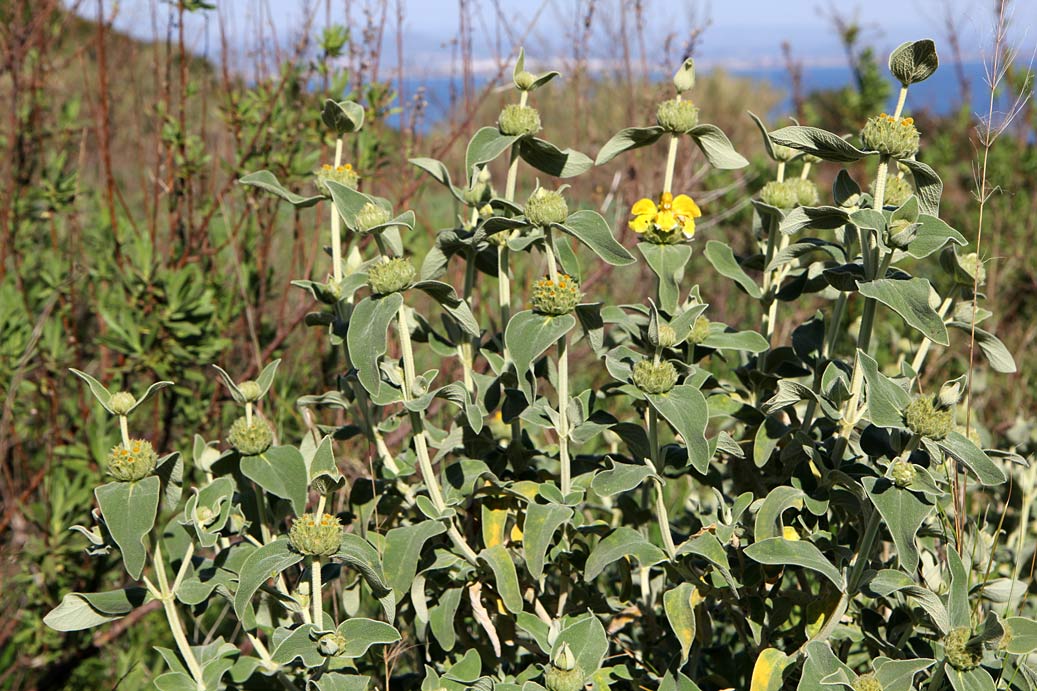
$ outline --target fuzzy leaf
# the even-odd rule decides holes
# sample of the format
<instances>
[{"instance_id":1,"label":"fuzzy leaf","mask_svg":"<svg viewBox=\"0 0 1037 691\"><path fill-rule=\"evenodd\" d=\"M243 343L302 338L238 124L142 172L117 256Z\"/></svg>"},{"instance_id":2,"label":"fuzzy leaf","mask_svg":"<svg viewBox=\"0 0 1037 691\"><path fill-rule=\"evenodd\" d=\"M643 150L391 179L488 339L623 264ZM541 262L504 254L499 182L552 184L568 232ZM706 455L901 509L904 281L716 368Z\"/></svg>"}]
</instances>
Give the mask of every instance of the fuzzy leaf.
<instances>
[{"instance_id":1,"label":"fuzzy leaf","mask_svg":"<svg viewBox=\"0 0 1037 691\"><path fill-rule=\"evenodd\" d=\"M929 77L938 69L939 61L934 41L929 39L904 42L891 52L888 61L889 70L900 82L905 88L913 84L921 82Z\"/></svg>"},{"instance_id":2,"label":"fuzzy leaf","mask_svg":"<svg viewBox=\"0 0 1037 691\"><path fill-rule=\"evenodd\" d=\"M711 240L706 243L704 254L709 261L720 274L734 281L740 286L752 297L758 299L762 297L762 291L753 279L747 275L735 258L733 251L729 246L719 241Z\"/></svg>"},{"instance_id":3,"label":"fuzzy leaf","mask_svg":"<svg viewBox=\"0 0 1037 691\"><path fill-rule=\"evenodd\" d=\"M681 647L681 663L683 664L687 662L696 631L696 623L693 600L697 592L693 585L685 582L666 592L663 597L664 609L668 622L679 642Z\"/></svg>"},{"instance_id":4,"label":"fuzzy leaf","mask_svg":"<svg viewBox=\"0 0 1037 691\"><path fill-rule=\"evenodd\" d=\"M665 131L658 126L640 128L632 127L621 130L610 138L599 151L595 161L595 165L601 165L611 160L620 154L627 151L653 144L661 138Z\"/></svg>"},{"instance_id":5,"label":"fuzzy leaf","mask_svg":"<svg viewBox=\"0 0 1037 691\"><path fill-rule=\"evenodd\" d=\"M244 176L238 180L239 184L256 187L272 193L291 204L298 209L313 206L325 198L321 195L306 197L296 194L288 190L281 185L274 174L266 170L262 170Z\"/></svg>"},{"instance_id":6,"label":"fuzzy leaf","mask_svg":"<svg viewBox=\"0 0 1037 691\"><path fill-rule=\"evenodd\" d=\"M465 155L466 173L470 178L475 176L474 170L494 160L510 147L519 138L514 136L502 135L496 127L483 127L474 134L469 142Z\"/></svg>"},{"instance_id":7,"label":"fuzzy leaf","mask_svg":"<svg viewBox=\"0 0 1037 691\"><path fill-rule=\"evenodd\" d=\"M815 545L804 540L787 540L781 537L775 537L756 542L743 550L747 556L761 564L776 565L795 565L815 571L829 579L841 591L846 590L843 577L838 570L820 551Z\"/></svg>"},{"instance_id":8,"label":"fuzzy leaf","mask_svg":"<svg viewBox=\"0 0 1037 691\"><path fill-rule=\"evenodd\" d=\"M885 525L891 534L896 548L896 554L900 567L911 574L916 570L919 559L915 536L921 526L934 509L933 504L922 495L898 487L885 478L864 478L863 484L874 505L881 515Z\"/></svg>"},{"instance_id":9,"label":"fuzzy leaf","mask_svg":"<svg viewBox=\"0 0 1037 691\"><path fill-rule=\"evenodd\" d=\"M525 558L526 568L535 579L539 580L543 574L546 553L552 542L553 537L558 528L572 517L573 513L571 508L556 504L543 504L531 503L527 506L523 526L523 550Z\"/></svg>"},{"instance_id":10,"label":"fuzzy leaf","mask_svg":"<svg viewBox=\"0 0 1037 691\"><path fill-rule=\"evenodd\" d=\"M707 473L712 455L705 437L705 432L709 416L708 406L704 397L698 388L688 385L676 385L668 393L647 395L649 402L658 413L669 422L683 439L688 451L689 464L700 473Z\"/></svg>"},{"instance_id":11,"label":"fuzzy leaf","mask_svg":"<svg viewBox=\"0 0 1037 691\"><path fill-rule=\"evenodd\" d=\"M288 539L283 537L258 548L248 555L240 569L238 586L234 596L234 609L239 619L243 621L246 610L253 596L263 583L302 560L303 556L291 550Z\"/></svg>"},{"instance_id":12,"label":"fuzzy leaf","mask_svg":"<svg viewBox=\"0 0 1037 691\"><path fill-rule=\"evenodd\" d=\"M425 521L418 524L394 528L386 534L383 552L383 562L386 579L399 598L407 593L414 579L423 547L428 540L445 532L446 528L442 523L435 521Z\"/></svg>"},{"instance_id":13,"label":"fuzzy leaf","mask_svg":"<svg viewBox=\"0 0 1037 691\"><path fill-rule=\"evenodd\" d=\"M139 579L146 560L145 538L155 525L161 490L161 482L158 476L152 475L136 482L112 482L96 488L95 495L102 515L110 533L120 549L128 574L135 580Z\"/></svg>"},{"instance_id":14,"label":"fuzzy leaf","mask_svg":"<svg viewBox=\"0 0 1037 691\"><path fill-rule=\"evenodd\" d=\"M947 331L942 318L930 304L929 297L932 286L928 280L916 277L907 280L881 279L859 284L859 291L863 295L877 300L896 312L911 326L936 343L945 346L949 344Z\"/></svg>"},{"instance_id":15,"label":"fuzzy leaf","mask_svg":"<svg viewBox=\"0 0 1037 691\"><path fill-rule=\"evenodd\" d=\"M725 170L738 169L748 166L748 161L736 151L728 138L720 128L711 124L700 124L688 132L689 136L694 140L709 162L715 168Z\"/></svg>"},{"instance_id":16,"label":"fuzzy leaf","mask_svg":"<svg viewBox=\"0 0 1037 691\"><path fill-rule=\"evenodd\" d=\"M1016 373L1017 367L1014 358L1002 341L993 334L976 326L975 331L975 341L988 360L992 369L997 372L1004 373ZM972 324L954 321L947 324L971 336L972 332Z\"/></svg>"},{"instance_id":17,"label":"fuzzy leaf","mask_svg":"<svg viewBox=\"0 0 1037 691\"><path fill-rule=\"evenodd\" d=\"M68 593L64 595L60 604L49 612L43 619L44 624L57 631L75 631L87 629L119 619L148 600L146 588L136 587L127 588L100 593Z\"/></svg>"},{"instance_id":18,"label":"fuzzy leaf","mask_svg":"<svg viewBox=\"0 0 1037 691\"><path fill-rule=\"evenodd\" d=\"M564 178L574 177L590 169L595 164L588 156L572 149L560 149L549 142L535 137L530 137L521 140L519 144L519 152L524 161L536 169L555 177Z\"/></svg>"},{"instance_id":19,"label":"fuzzy leaf","mask_svg":"<svg viewBox=\"0 0 1037 691\"><path fill-rule=\"evenodd\" d=\"M919 203L920 212L935 217L939 217L939 208L943 190L943 184L938 174L929 166L921 162L911 159L904 159L898 162L911 170Z\"/></svg>"},{"instance_id":20,"label":"fuzzy leaf","mask_svg":"<svg viewBox=\"0 0 1037 691\"><path fill-rule=\"evenodd\" d=\"M606 220L596 212L588 210L582 210L574 213L568 217L563 225L558 226L560 230L574 237L596 254L600 259L613 266L623 266L633 263L635 259L614 237Z\"/></svg>"},{"instance_id":21,"label":"fuzzy leaf","mask_svg":"<svg viewBox=\"0 0 1037 691\"><path fill-rule=\"evenodd\" d=\"M305 512L307 496L308 473L305 461L298 449L292 446L272 446L260 455L242 457L240 463L242 473L267 492L283 499L290 501L294 512L299 515Z\"/></svg>"},{"instance_id":22,"label":"fuzzy leaf","mask_svg":"<svg viewBox=\"0 0 1037 691\"><path fill-rule=\"evenodd\" d=\"M514 563L506 547L501 544L482 550L479 556L489 565L494 574L497 591L508 610L514 614L523 611L523 602L519 588L519 584Z\"/></svg>"},{"instance_id":23,"label":"fuzzy leaf","mask_svg":"<svg viewBox=\"0 0 1037 691\"><path fill-rule=\"evenodd\" d=\"M685 269L692 254L691 246L683 244L660 245L647 242L639 242L637 248L659 280L658 289L659 308L671 315L676 313L680 299L680 285L684 277Z\"/></svg>"},{"instance_id":24,"label":"fuzzy leaf","mask_svg":"<svg viewBox=\"0 0 1037 691\"><path fill-rule=\"evenodd\" d=\"M629 557L635 559L643 566L651 566L666 560L666 555L662 550L651 543L639 532L629 527L621 526L600 541L592 550L586 561L583 577L586 582L592 581L609 565L618 560Z\"/></svg>"},{"instance_id":25,"label":"fuzzy leaf","mask_svg":"<svg viewBox=\"0 0 1037 691\"><path fill-rule=\"evenodd\" d=\"M325 99L321 114L322 121L340 137L344 134L359 131L363 126L365 114L363 106L352 101L345 101L337 102L331 99Z\"/></svg>"},{"instance_id":26,"label":"fuzzy leaf","mask_svg":"<svg viewBox=\"0 0 1037 691\"><path fill-rule=\"evenodd\" d=\"M572 329L576 324L576 319L571 315L549 316L526 310L513 315L505 330L505 342L520 376L524 376L536 359Z\"/></svg>"},{"instance_id":27,"label":"fuzzy leaf","mask_svg":"<svg viewBox=\"0 0 1037 691\"><path fill-rule=\"evenodd\" d=\"M779 691L783 686L782 673L794 660L775 648L765 648L759 655L754 665L750 685L750 691Z\"/></svg>"},{"instance_id":28,"label":"fuzzy leaf","mask_svg":"<svg viewBox=\"0 0 1037 691\"><path fill-rule=\"evenodd\" d=\"M379 298L366 297L357 304L350 319L347 340L348 349L354 365L357 369L357 376L364 388L373 395L378 395L382 387L379 365L379 360L386 351L389 325L403 303L403 297L399 292Z\"/></svg>"},{"instance_id":29,"label":"fuzzy leaf","mask_svg":"<svg viewBox=\"0 0 1037 691\"><path fill-rule=\"evenodd\" d=\"M997 486L1002 484L1006 481L1007 477L1003 469L996 464L986 453L965 436L953 430L943 439L936 442L939 447L952 458L968 467L979 480L982 485L989 486Z\"/></svg>"},{"instance_id":30,"label":"fuzzy leaf","mask_svg":"<svg viewBox=\"0 0 1037 691\"><path fill-rule=\"evenodd\" d=\"M388 623L361 617L351 617L337 627L337 632L345 638L346 644L340 656L347 658L357 658L363 656L373 645L388 645L401 639L401 635L397 629Z\"/></svg>"},{"instance_id":31,"label":"fuzzy leaf","mask_svg":"<svg viewBox=\"0 0 1037 691\"><path fill-rule=\"evenodd\" d=\"M834 133L814 127L796 126L789 126L769 132L773 142L815 155L825 160L836 162L848 163L857 161L873 153L858 149Z\"/></svg>"}]
</instances>

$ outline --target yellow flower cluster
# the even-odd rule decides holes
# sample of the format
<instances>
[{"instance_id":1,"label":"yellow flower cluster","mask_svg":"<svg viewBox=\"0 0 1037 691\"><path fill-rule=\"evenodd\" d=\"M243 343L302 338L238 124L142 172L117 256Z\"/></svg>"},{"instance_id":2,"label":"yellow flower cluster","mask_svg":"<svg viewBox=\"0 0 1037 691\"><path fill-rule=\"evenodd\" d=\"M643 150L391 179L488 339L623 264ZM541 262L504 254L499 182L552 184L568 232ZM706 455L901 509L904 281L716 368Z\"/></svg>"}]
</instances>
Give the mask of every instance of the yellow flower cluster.
<instances>
[{"instance_id":1,"label":"yellow flower cluster","mask_svg":"<svg viewBox=\"0 0 1037 691\"><path fill-rule=\"evenodd\" d=\"M650 199L644 198L635 203L630 211L634 218L629 222L629 226L634 232L645 235L646 239L663 244L677 240L677 232L690 239L695 233L695 219L702 216L701 210L691 197L682 194L675 197L668 191L660 196L658 205Z\"/></svg>"}]
</instances>

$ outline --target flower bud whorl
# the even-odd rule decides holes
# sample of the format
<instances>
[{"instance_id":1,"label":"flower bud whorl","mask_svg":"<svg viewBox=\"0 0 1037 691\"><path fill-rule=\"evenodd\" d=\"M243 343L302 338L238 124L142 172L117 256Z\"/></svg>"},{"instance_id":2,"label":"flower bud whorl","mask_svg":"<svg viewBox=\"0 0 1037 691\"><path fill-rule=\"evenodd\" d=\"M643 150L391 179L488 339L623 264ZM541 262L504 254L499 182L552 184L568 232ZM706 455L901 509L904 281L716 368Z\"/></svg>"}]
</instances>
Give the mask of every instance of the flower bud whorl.
<instances>
[{"instance_id":1,"label":"flower bud whorl","mask_svg":"<svg viewBox=\"0 0 1037 691\"><path fill-rule=\"evenodd\" d=\"M670 348L677 344L678 338L676 332L670 325L663 323L658 323L657 337L653 339L652 345L659 348Z\"/></svg>"},{"instance_id":2,"label":"flower bud whorl","mask_svg":"<svg viewBox=\"0 0 1037 691\"><path fill-rule=\"evenodd\" d=\"M116 480L122 482L134 482L149 476L154 470L157 464L158 457L151 444L148 440L134 439L129 442L128 448L121 444L113 447L109 453L107 461L107 471Z\"/></svg>"},{"instance_id":3,"label":"flower bud whorl","mask_svg":"<svg viewBox=\"0 0 1037 691\"><path fill-rule=\"evenodd\" d=\"M514 82L517 88L523 91L527 91L532 87L536 80L536 76L528 71L524 70L514 76Z\"/></svg>"},{"instance_id":4,"label":"flower bud whorl","mask_svg":"<svg viewBox=\"0 0 1037 691\"><path fill-rule=\"evenodd\" d=\"M545 687L550 691L579 691L584 688L584 683L586 676L584 671L578 667L576 658L568 644L564 642L552 659L550 664L545 668Z\"/></svg>"},{"instance_id":5,"label":"flower bud whorl","mask_svg":"<svg viewBox=\"0 0 1037 691\"><path fill-rule=\"evenodd\" d=\"M246 417L240 417L232 425L227 437L228 443L243 456L251 456L261 454L269 448L273 439L272 431L268 423L255 417L250 425Z\"/></svg>"},{"instance_id":6,"label":"flower bud whorl","mask_svg":"<svg viewBox=\"0 0 1037 691\"><path fill-rule=\"evenodd\" d=\"M907 406L904 416L907 427L916 434L934 440L942 440L954 427L954 416L952 410L940 407L932 396L921 396L916 398Z\"/></svg>"},{"instance_id":7,"label":"flower bud whorl","mask_svg":"<svg viewBox=\"0 0 1037 691\"><path fill-rule=\"evenodd\" d=\"M345 637L336 632L325 634L318 639L317 644L318 650L320 654L326 657L333 657L341 655L345 652L346 641Z\"/></svg>"},{"instance_id":8,"label":"flower bud whorl","mask_svg":"<svg viewBox=\"0 0 1037 691\"><path fill-rule=\"evenodd\" d=\"M515 104L509 104L504 107L498 119L498 128L501 133L508 136L524 136L533 135L541 129L541 123L539 113L532 107Z\"/></svg>"},{"instance_id":9,"label":"flower bud whorl","mask_svg":"<svg viewBox=\"0 0 1037 691\"><path fill-rule=\"evenodd\" d=\"M937 395L936 401L938 406L945 409L954 407L958 404L964 392L964 385L959 381L951 381L942 385Z\"/></svg>"},{"instance_id":10,"label":"flower bud whorl","mask_svg":"<svg viewBox=\"0 0 1037 691\"><path fill-rule=\"evenodd\" d=\"M127 392L121 391L112 395L109 401L109 407L114 414L122 416L126 416L136 404L136 400L134 396Z\"/></svg>"},{"instance_id":11,"label":"flower bud whorl","mask_svg":"<svg viewBox=\"0 0 1037 691\"><path fill-rule=\"evenodd\" d=\"M564 196L559 192L538 188L527 200L524 211L526 217L530 224L541 227L545 227L555 224L562 224L568 216L568 208Z\"/></svg>"},{"instance_id":12,"label":"flower bud whorl","mask_svg":"<svg viewBox=\"0 0 1037 691\"><path fill-rule=\"evenodd\" d=\"M333 181L353 190L357 189L359 180L359 176L350 164L341 165L337 167L331 165L325 164L316 172L316 185L319 191L326 196L330 196L330 190L327 185L327 181Z\"/></svg>"},{"instance_id":13,"label":"flower bud whorl","mask_svg":"<svg viewBox=\"0 0 1037 691\"><path fill-rule=\"evenodd\" d=\"M794 158L798 152L797 150L787 146L779 144L772 144L772 149L775 160L779 162L789 162Z\"/></svg>"},{"instance_id":14,"label":"flower bud whorl","mask_svg":"<svg viewBox=\"0 0 1037 691\"><path fill-rule=\"evenodd\" d=\"M710 321L704 316L700 315L695 321L686 339L690 343L694 345L701 344L709 336L710 330Z\"/></svg>"},{"instance_id":15,"label":"flower bud whorl","mask_svg":"<svg viewBox=\"0 0 1037 691\"><path fill-rule=\"evenodd\" d=\"M792 209L798 202L799 195L796 189L787 181L770 181L760 190L760 200L764 203L782 209Z\"/></svg>"},{"instance_id":16,"label":"flower bud whorl","mask_svg":"<svg viewBox=\"0 0 1037 691\"><path fill-rule=\"evenodd\" d=\"M853 684L854 691L883 691L883 684L877 679L875 675L871 673L860 675Z\"/></svg>"},{"instance_id":17,"label":"flower bud whorl","mask_svg":"<svg viewBox=\"0 0 1037 691\"><path fill-rule=\"evenodd\" d=\"M294 520L289 532L289 541L292 548L298 553L309 556L326 557L336 553L341 545L343 532L339 519L335 516L324 513L319 518L314 514L307 513Z\"/></svg>"},{"instance_id":18,"label":"flower bud whorl","mask_svg":"<svg viewBox=\"0 0 1037 691\"><path fill-rule=\"evenodd\" d=\"M982 660L982 646L977 643L970 643L971 633L970 628L962 626L954 629L943 639L945 659L951 666L960 671L967 671L978 667Z\"/></svg>"},{"instance_id":19,"label":"flower bud whorl","mask_svg":"<svg viewBox=\"0 0 1037 691\"><path fill-rule=\"evenodd\" d=\"M372 292L377 295L387 295L401 291L407 288L413 283L417 273L415 268L408 259L400 258L395 258L377 264L370 269L368 275L368 283Z\"/></svg>"},{"instance_id":20,"label":"flower bud whorl","mask_svg":"<svg viewBox=\"0 0 1037 691\"><path fill-rule=\"evenodd\" d=\"M890 478L896 487L902 488L906 488L914 482L917 472L915 467L912 463L900 460L896 460L892 465L890 471Z\"/></svg>"},{"instance_id":21,"label":"flower bud whorl","mask_svg":"<svg viewBox=\"0 0 1037 691\"><path fill-rule=\"evenodd\" d=\"M913 117L897 118L883 113L878 116L869 118L860 135L864 147L896 159L909 158L918 151L920 139L919 133L914 124Z\"/></svg>"},{"instance_id":22,"label":"flower bud whorl","mask_svg":"<svg viewBox=\"0 0 1037 691\"><path fill-rule=\"evenodd\" d=\"M975 283L982 286L985 282L986 274L985 268L977 253L974 252L963 255L957 257L958 264L964 273L964 276L957 276L960 283L963 283L970 287Z\"/></svg>"},{"instance_id":23,"label":"flower bud whorl","mask_svg":"<svg viewBox=\"0 0 1037 691\"><path fill-rule=\"evenodd\" d=\"M892 175L887 178L886 183L883 202L884 206L899 207L903 205L914 193L912 186L906 179ZM869 186L869 190L874 196L874 180Z\"/></svg>"},{"instance_id":24,"label":"flower bud whorl","mask_svg":"<svg viewBox=\"0 0 1037 691\"><path fill-rule=\"evenodd\" d=\"M673 364L667 361L655 362L648 357L634 364L632 379L636 387L647 394L661 394L670 391L677 382L678 374Z\"/></svg>"},{"instance_id":25,"label":"flower bud whorl","mask_svg":"<svg viewBox=\"0 0 1037 691\"><path fill-rule=\"evenodd\" d=\"M571 313L577 305L582 297L579 285L574 279L565 274L559 274L557 281L546 277L534 282L531 297L532 309L541 314L556 316Z\"/></svg>"},{"instance_id":26,"label":"flower bud whorl","mask_svg":"<svg viewBox=\"0 0 1037 691\"><path fill-rule=\"evenodd\" d=\"M658 125L669 132L677 134L687 133L698 125L699 110L691 101L685 100L671 99L662 102L658 105L656 116Z\"/></svg>"},{"instance_id":27,"label":"flower bud whorl","mask_svg":"<svg viewBox=\"0 0 1037 691\"><path fill-rule=\"evenodd\" d=\"M262 393L261 388L257 382L253 380L247 380L238 384L238 389L242 396L246 402L255 402L261 397Z\"/></svg>"},{"instance_id":28,"label":"flower bud whorl","mask_svg":"<svg viewBox=\"0 0 1037 691\"><path fill-rule=\"evenodd\" d=\"M355 220L355 230L360 233L367 233L372 229L385 224L391 220L391 215L389 211L378 205L372 202L368 202L358 211Z\"/></svg>"},{"instance_id":29,"label":"flower bud whorl","mask_svg":"<svg viewBox=\"0 0 1037 691\"><path fill-rule=\"evenodd\" d=\"M801 206L816 206L819 201L819 193L816 185L809 180L801 178L794 178L788 181L789 186L795 191L797 204Z\"/></svg>"}]
</instances>

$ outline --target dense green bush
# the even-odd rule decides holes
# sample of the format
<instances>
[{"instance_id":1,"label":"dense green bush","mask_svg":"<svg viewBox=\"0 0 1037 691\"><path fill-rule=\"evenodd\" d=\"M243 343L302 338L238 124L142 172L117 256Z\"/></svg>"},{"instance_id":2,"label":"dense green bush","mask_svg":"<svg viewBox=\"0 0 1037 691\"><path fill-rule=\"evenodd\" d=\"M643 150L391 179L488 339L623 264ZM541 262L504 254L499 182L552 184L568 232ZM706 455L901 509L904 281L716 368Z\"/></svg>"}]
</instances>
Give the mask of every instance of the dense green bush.
<instances>
[{"instance_id":1,"label":"dense green bush","mask_svg":"<svg viewBox=\"0 0 1037 691\"><path fill-rule=\"evenodd\" d=\"M902 86L895 113L872 116L855 139L800 124L771 131L756 120L777 173L753 204L752 254L740 257L723 238L707 237L700 254L760 308L760 325L717 312L689 269L705 210L674 184L680 142L691 140L715 169L747 166L719 126L698 122L690 60L674 76L675 97L659 106L657 125L622 129L592 159L540 137L535 97L557 74L529 74L520 55L513 74L519 101L471 137L460 176L432 158L411 161L448 190L465 212L418 262L408 250L420 229L415 214L371 193L342 160L343 142L364 127L362 106L327 100L319 117L336 138L335 157L302 192L292 192L268 169L240 180L299 209L331 205L327 278L294 281L320 305L308 318L340 353L332 389L297 399L312 424L302 440L281 440L268 398L279 360L245 382L218 368L238 417L222 445L197 435L189 459L134 440L149 423L135 409L169 382L118 392L77 371L120 430L121 442L106 453L112 481L97 488L94 525L80 530L96 556L119 552L132 584L109 592L69 593L44 621L65 632L103 625L155 600L161 603L177 649L157 649L169 669L154 681L159 689L296 688L549 689L730 689L1034 689L1037 624L1023 574L1036 476L1015 453L993 449L968 412L969 371L948 372L937 389L922 392L920 376L934 344L966 349L973 337L994 372L1015 371L1012 355L982 323L983 266L959 232L940 219L941 179L916 156L920 134L904 111L908 87L930 76L938 64L932 41L915 41L893 51L888 66ZM657 280L620 290L631 304L603 304L585 283L589 264L611 264L615 282L637 261L603 217L544 181L573 178L630 150L665 143L663 188L630 209L637 251ZM336 442L356 437L368 443L371 475L348 484L335 457ZM875 168L869 185L840 170L831 193L817 190L811 171L858 161ZM781 311L797 304L819 305L816 314L776 341ZM981 504L1010 479L1020 493L999 516L986 515ZM471 306L476 295L496 295L495 317L481 324ZM879 327L898 333L899 359L872 343ZM461 291L441 280L452 263L464 267ZM488 171L502 156L508 168L502 193ZM517 191L522 164L534 170L525 195ZM183 491L187 463L201 483ZM851 326L849 308L859 303L863 316Z\"/></svg>"}]
</instances>

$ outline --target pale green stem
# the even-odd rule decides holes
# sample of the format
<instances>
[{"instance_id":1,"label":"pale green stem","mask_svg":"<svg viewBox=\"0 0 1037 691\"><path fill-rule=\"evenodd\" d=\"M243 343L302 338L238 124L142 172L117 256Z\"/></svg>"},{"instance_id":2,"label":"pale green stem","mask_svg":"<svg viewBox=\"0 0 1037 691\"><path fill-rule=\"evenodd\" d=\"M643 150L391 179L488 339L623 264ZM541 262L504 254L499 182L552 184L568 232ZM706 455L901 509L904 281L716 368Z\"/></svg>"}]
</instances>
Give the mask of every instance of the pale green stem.
<instances>
[{"instance_id":1,"label":"pale green stem","mask_svg":"<svg viewBox=\"0 0 1037 691\"><path fill-rule=\"evenodd\" d=\"M922 341L911 363L911 367L916 374L920 374L921 369L926 359L932 345L932 341L924 336ZM945 319L954 302L955 295L952 292L944 301L938 311L941 319Z\"/></svg>"},{"instance_id":2,"label":"pale green stem","mask_svg":"<svg viewBox=\"0 0 1037 691\"><path fill-rule=\"evenodd\" d=\"M442 513L447 509L439 483L432 465L426 438L423 418L421 412L411 411L410 415L413 436L421 474L429 493L430 498L435 508ZM412 392L416 376L413 351L406 309L402 304L397 315L399 337L404 367L403 398L406 403L412 399ZM478 563L478 556L465 540L452 519L448 519L448 534L451 540L469 562L474 565Z\"/></svg>"},{"instance_id":3,"label":"pale green stem","mask_svg":"<svg viewBox=\"0 0 1037 691\"><path fill-rule=\"evenodd\" d=\"M337 209L333 203L331 205L331 242L333 270L333 277L336 284L340 283L342 279L341 256L341 220ZM339 137L336 141L336 148L334 165L336 169L341 165L343 146L343 140Z\"/></svg>"},{"instance_id":4,"label":"pale green stem","mask_svg":"<svg viewBox=\"0 0 1037 691\"><path fill-rule=\"evenodd\" d=\"M801 172L800 179L807 179L809 175L812 166L812 162L807 161L803 165Z\"/></svg>"},{"instance_id":5,"label":"pale green stem","mask_svg":"<svg viewBox=\"0 0 1037 691\"><path fill-rule=\"evenodd\" d=\"M785 175L786 161L778 161L777 164L776 180L783 183Z\"/></svg>"},{"instance_id":6,"label":"pale green stem","mask_svg":"<svg viewBox=\"0 0 1037 691\"><path fill-rule=\"evenodd\" d=\"M676 550L672 535L664 496L659 443L658 414L654 407L649 406L647 411L648 421L648 434L650 446L650 459L653 470L659 477L652 482L655 486L655 508L660 532L667 555L672 561L676 554Z\"/></svg>"},{"instance_id":7,"label":"pale green stem","mask_svg":"<svg viewBox=\"0 0 1037 691\"><path fill-rule=\"evenodd\" d=\"M840 292L832 311L815 372L812 390L815 394L820 395L823 373L823 367L830 356L836 340L848 300L847 292ZM817 398L812 398L808 401L802 429L809 430L811 426L816 412Z\"/></svg>"},{"instance_id":8,"label":"pale green stem","mask_svg":"<svg viewBox=\"0 0 1037 691\"><path fill-rule=\"evenodd\" d=\"M250 426L252 425L253 413L253 402L246 402L245 405L246 423Z\"/></svg>"},{"instance_id":9,"label":"pale green stem","mask_svg":"<svg viewBox=\"0 0 1037 691\"><path fill-rule=\"evenodd\" d=\"M777 305L776 297L770 294L772 287L780 281L776 272L768 268L775 255L776 249L776 243L782 248L788 245L788 237L778 229L777 224L772 227L768 227L764 261L766 270L763 279L763 296L770 301L767 311L764 315L765 337L769 343L773 336ZM775 181L780 182L784 180L786 162L778 161Z\"/></svg>"},{"instance_id":10,"label":"pale green stem","mask_svg":"<svg viewBox=\"0 0 1037 691\"><path fill-rule=\"evenodd\" d=\"M318 520L321 519L324 514L326 503L327 495L321 494L318 499L318 502L315 514Z\"/></svg>"},{"instance_id":11,"label":"pale green stem","mask_svg":"<svg viewBox=\"0 0 1037 691\"><path fill-rule=\"evenodd\" d=\"M129 451L130 445L130 439L128 429L128 417L125 415L118 415L121 436L124 449Z\"/></svg>"},{"instance_id":12,"label":"pale green stem","mask_svg":"<svg viewBox=\"0 0 1037 691\"><path fill-rule=\"evenodd\" d=\"M668 150L663 187L663 193L672 193L672 186L675 169L676 157L679 141L679 137L675 134L670 135Z\"/></svg>"},{"instance_id":13,"label":"pale green stem","mask_svg":"<svg viewBox=\"0 0 1037 691\"><path fill-rule=\"evenodd\" d=\"M158 582L158 589L169 627L179 651L199 691L203 691L205 687L202 669L186 637L185 629L176 608L174 590L170 589L165 570L166 566L162 556L161 543L156 543L153 559L153 564Z\"/></svg>"},{"instance_id":14,"label":"pale green stem","mask_svg":"<svg viewBox=\"0 0 1037 691\"><path fill-rule=\"evenodd\" d=\"M313 622L319 629L323 629L322 583L321 578L321 561L319 557L315 556L310 556L310 572L311 592L312 618Z\"/></svg>"},{"instance_id":15,"label":"pale green stem","mask_svg":"<svg viewBox=\"0 0 1037 691\"><path fill-rule=\"evenodd\" d=\"M559 340L557 345L558 353L558 403L559 425L558 431L561 474L560 482L562 496L567 495L571 490L571 462L569 446L569 423L568 419L569 385L567 343L568 335L563 335Z\"/></svg>"},{"instance_id":16,"label":"pale green stem","mask_svg":"<svg viewBox=\"0 0 1037 691\"><path fill-rule=\"evenodd\" d=\"M465 389L471 394L475 394L475 389L473 373L474 355L478 337L473 337L466 340L458 346L463 368L463 377ZM472 307L472 295L474 284L476 264L473 255L469 255L465 270L464 289L464 299L471 310Z\"/></svg>"},{"instance_id":17,"label":"pale green stem","mask_svg":"<svg viewBox=\"0 0 1037 691\"><path fill-rule=\"evenodd\" d=\"M505 241L498 245L498 294L501 317L501 327L505 330L511 316L511 278L510 251ZM505 188L505 201L510 202L514 201L517 179L519 156L518 147L513 145L510 151L510 159ZM517 416L511 423L512 444L519 444L521 440L521 424ZM502 343L502 352L506 365L510 360L510 354L505 343ZM520 106L526 105L528 97L528 92L522 91L520 97Z\"/></svg>"},{"instance_id":18,"label":"pale green stem","mask_svg":"<svg viewBox=\"0 0 1037 691\"><path fill-rule=\"evenodd\" d=\"M899 118L903 110L906 100L907 93L908 91L908 87L902 86L899 92L898 99L895 110L893 116L895 118Z\"/></svg>"}]
</instances>

